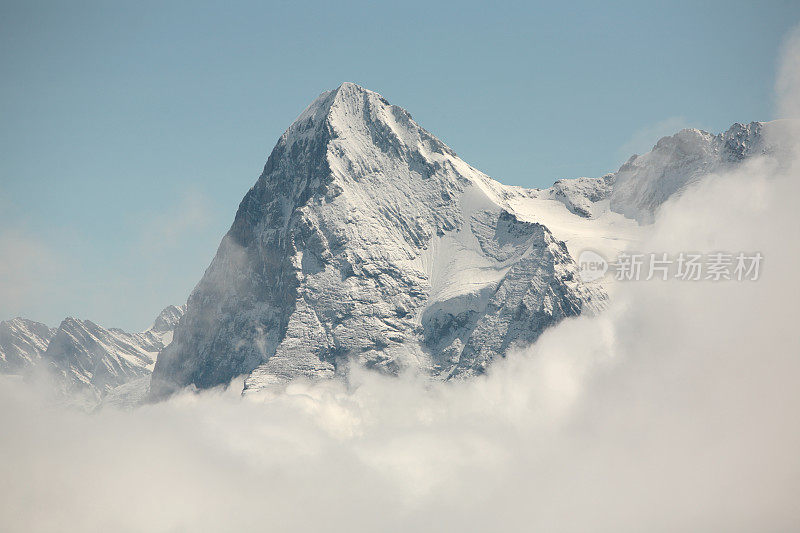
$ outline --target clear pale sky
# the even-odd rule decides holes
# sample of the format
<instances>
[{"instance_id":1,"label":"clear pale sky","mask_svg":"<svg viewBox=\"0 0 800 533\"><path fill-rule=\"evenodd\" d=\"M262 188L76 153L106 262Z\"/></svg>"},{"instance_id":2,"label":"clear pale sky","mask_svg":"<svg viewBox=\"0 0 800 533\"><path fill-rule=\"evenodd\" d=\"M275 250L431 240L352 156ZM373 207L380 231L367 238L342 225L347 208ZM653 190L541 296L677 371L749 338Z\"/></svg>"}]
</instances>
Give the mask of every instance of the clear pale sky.
<instances>
[{"instance_id":1,"label":"clear pale sky","mask_svg":"<svg viewBox=\"0 0 800 533\"><path fill-rule=\"evenodd\" d=\"M778 50L785 33L800 20L800 1L471 3L392 2L383 4L336 2L58 2L0 0L0 320L19 315L57 325L66 314L130 330L144 330L163 306L183 303L210 261L245 192L254 183L279 135L318 94L349 80L376 91L411 112L417 121L452 147L465 160L504 183L544 188L560 177L596 176L616 169L631 153L647 151L659 137L689 126L719 132L734 123L773 119L772 92Z\"/></svg>"}]
</instances>

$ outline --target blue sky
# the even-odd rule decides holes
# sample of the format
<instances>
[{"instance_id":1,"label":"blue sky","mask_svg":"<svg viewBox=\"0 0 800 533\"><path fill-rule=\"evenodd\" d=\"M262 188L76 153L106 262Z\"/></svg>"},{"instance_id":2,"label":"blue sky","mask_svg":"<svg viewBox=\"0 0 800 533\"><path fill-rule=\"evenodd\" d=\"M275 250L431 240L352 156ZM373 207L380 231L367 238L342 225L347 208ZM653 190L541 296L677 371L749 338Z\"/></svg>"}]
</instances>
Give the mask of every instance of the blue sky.
<instances>
[{"instance_id":1,"label":"blue sky","mask_svg":"<svg viewBox=\"0 0 800 533\"><path fill-rule=\"evenodd\" d=\"M599 175L617 168L632 152L644 152L661 136L690 125L717 132L734 122L775 119L771 98L778 50L785 33L800 20L800 1L726 2L399 3L297 2L5 2L0 2L0 320L21 314L55 326L66 314L91 319L103 325L143 330L164 305L183 302L210 261L245 192L253 184L278 136L319 93L349 80L379 92L452 147L463 159L505 183L543 188L562 176Z\"/></svg>"}]
</instances>

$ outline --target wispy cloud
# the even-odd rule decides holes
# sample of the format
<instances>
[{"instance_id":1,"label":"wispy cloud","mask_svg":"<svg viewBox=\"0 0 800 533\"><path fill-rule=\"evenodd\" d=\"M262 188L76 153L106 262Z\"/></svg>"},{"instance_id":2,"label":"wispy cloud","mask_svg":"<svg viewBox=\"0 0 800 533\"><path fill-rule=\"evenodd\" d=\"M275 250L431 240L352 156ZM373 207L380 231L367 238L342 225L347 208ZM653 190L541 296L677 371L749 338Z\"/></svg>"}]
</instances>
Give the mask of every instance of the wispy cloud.
<instances>
[{"instance_id":1,"label":"wispy cloud","mask_svg":"<svg viewBox=\"0 0 800 533\"><path fill-rule=\"evenodd\" d=\"M71 227L47 228L46 233L31 231L26 224L12 217L4 221L6 225L0 232L0 321L20 315L55 325L68 315L91 319L105 325L134 330L146 328L162 307L171 304L181 304L202 274L202 268L213 255L215 243L219 236L208 234L209 212L212 204L202 191L189 189L176 196L166 209L144 209L134 216L129 239L115 242L90 242ZM197 255L197 242L203 243L207 253ZM187 271L186 263L197 264L196 268ZM187 260L186 255L192 252L196 255Z\"/></svg>"},{"instance_id":2,"label":"wispy cloud","mask_svg":"<svg viewBox=\"0 0 800 533\"><path fill-rule=\"evenodd\" d=\"M142 252L146 252L151 254L176 245L182 240L207 228L209 220L208 214L211 209L211 203L206 194L197 189L189 189L181 192L176 198L173 205L167 210L156 212L147 212L137 216L137 226L139 234L138 245Z\"/></svg>"},{"instance_id":3,"label":"wispy cloud","mask_svg":"<svg viewBox=\"0 0 800 533\"><path fill-rule=\"evenodd\" d=\"M636 131L618 150L618 156L621 162L625 161L633 155L636 154L640 155L650 151L658 140L663 137L672 135L685 128L693 127L686 118L679 116L674 116L643 127Z\"/></svg>"}]
</instances>

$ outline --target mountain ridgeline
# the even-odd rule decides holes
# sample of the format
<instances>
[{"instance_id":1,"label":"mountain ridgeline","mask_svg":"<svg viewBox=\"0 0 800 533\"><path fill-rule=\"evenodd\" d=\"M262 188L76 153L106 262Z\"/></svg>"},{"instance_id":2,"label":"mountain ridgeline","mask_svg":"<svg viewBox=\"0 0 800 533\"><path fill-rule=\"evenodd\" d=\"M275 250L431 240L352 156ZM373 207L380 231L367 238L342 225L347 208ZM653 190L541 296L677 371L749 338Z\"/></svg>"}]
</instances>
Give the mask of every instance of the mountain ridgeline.
<instances>
[{"instance_id":1,"label":"mountain ridgeline","mask_svg":"<svg viewBox=\"0 0 800 533\"><path fill-rule=\"evenodd\" d=\"M22 318L0 322L0 374L13 374L36 380L45 380L48 387L63 398L76 399L85 406L92 407L117 389L134 381L138 382L137 396L141 398L147 393L150 376L159 352L171 342L173 330L183 314L185 307L169 306L160 313L151 327L140 333L128 333L116 328L107 329L90 321L68 317L56 328Z\"/></svg>"},{"instance_id":2,"label":"mountain ridgeline","mask_svg":"<svg viewBox=\"0 0 800 533\"><path fill-rule=\"evenodd\" d=\"M443 379L483 374L494 359L536 340L545 329L565 318L603 309L608 296L604 285L581 282L574 259L586 240L567 229L585 224L601 249L606 240L629 242L615 232L624 227L631 237L666 199L706 173L731 165L762 149L762 124L738 125L720 137L689 129L660 142L649 155L631 158L615 175L559 181L546 191L504 186L464 162L449 148L413 121L410 114L369 90L348 82L316 99L278 140L260 177L244 199L210 266L188 300L187 309L170 345L158 356L150 391L156 399L190 385L201 389L226 384L244 374L246 394L297 378L316 380L344 374L352 364L391 374L410 370Z\"/></svg>"}]
</instances>

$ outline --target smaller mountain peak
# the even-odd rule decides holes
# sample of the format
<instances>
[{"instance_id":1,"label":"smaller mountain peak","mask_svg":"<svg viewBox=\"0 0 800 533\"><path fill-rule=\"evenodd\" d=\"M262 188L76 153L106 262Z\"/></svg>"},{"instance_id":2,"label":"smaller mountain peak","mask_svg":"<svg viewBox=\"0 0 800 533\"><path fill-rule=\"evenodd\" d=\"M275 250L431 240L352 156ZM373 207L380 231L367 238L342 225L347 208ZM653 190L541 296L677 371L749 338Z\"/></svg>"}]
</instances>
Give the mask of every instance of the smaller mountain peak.
<instances>
[{"instance_id":1,"label":"smaller mountain peak","mask_svg":"<svg viewBox=\"0 0 800 533\"><path fill-rule=\"evenodd\" d=\"M157 332L162 332L171 331L176 326L186 309L186 305L185 304L181 306L169 305L156 317L154 323L150 329Z\"/></svg>"},{"instance_id":2,"label":"smaller mountain peak","mask_svg":"<svg viewBox=\"0 0 800 533\"><path fill-rule=\"evenodd\" d=\"M76 318L69 316L68 316L63 319L59 325L58 329L62 329L65 327L69 327L82 324L82 323L83 322Z\"/></svg>"},{"instance_id":3,"label":"smaller mountain peak","mask_svg":"<svg viewBox=\"0 0 800 533\"><path fill-rule=\"evenodd\" d=\"M0 324L5 324L11 326L16 326L23 325L34 322L34 321L18 316L4 321L0 321Z\"/></svg>"},{"instance_id":4,"label":"smaller mountain peak","mask_svg":"<svg viewBox=\"0 0 800 533\"><path fill-rule=\"evenodd\" d=\"M0 332L2 329L18 331L20 330L25 331L50 331L51 329L49 326L43 323L22 317L17 317L4 321L0 321Z\"/></svg>"}]
</instances>

